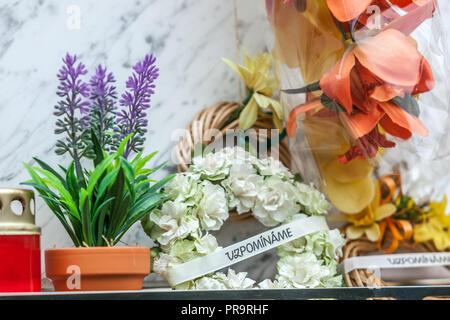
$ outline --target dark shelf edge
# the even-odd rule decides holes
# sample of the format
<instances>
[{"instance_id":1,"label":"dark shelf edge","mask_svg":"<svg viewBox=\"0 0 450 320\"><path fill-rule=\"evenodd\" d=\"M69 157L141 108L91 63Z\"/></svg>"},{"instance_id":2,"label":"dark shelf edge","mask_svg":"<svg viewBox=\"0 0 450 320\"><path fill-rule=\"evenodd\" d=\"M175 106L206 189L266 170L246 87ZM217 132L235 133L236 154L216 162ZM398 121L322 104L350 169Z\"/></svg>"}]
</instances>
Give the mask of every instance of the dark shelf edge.
<instances>
[{"instance_id":1,"label":"dark shelf edge","mask_svg":"<svg viewBox=\"0 0 450 320\"><path fill-rule=\"evenodd\" d=\"M450 286L419 286L409 287L354 288L310 289L258 290L260 289L250 290L206 291L153 291L145 290L141 291L119 292L96 292L88 293L84 292L76 293L55 293L13 294L0 295L0 300L108 300L297 300L320 299L355 300L365 300L371 298L394 298L400 300L420 300L426 297L435 296L450 296Z\"/></svg>"}]
</instances>

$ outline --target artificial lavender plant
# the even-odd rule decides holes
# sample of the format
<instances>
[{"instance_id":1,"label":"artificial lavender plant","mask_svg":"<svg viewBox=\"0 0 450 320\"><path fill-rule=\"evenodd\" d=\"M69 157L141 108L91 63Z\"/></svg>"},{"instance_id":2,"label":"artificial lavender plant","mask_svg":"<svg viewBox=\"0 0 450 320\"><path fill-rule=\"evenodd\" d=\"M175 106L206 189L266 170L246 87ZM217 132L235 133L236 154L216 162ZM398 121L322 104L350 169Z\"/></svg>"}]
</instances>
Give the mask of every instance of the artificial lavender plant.
<instances>
[{"instance_id":1,"label":"artificial lavender plant","mask_svg":"<svg viewBox=\"0 0 450 320\"><path fill-rule=\"evenodd\" d=\"M91 115L90 125L98 139L102 149L108 152L116 145L113 139L113 133L116 126L115 118L116 102L117 97L116 88L114 84L116 80L111 72L107 74L107 68L99 65L96 70L95 74L91 78L89 83L90 87L90 94L91 106L90 117Z\"/></svg>"},{"instance_id":2,"label":"artificial lavender plant","mask_svg":"<svg viewBox=\"0 0 450 320\"><path fill-rule=\"evenodd\" d=\"M76 55L71 56L68 52L62 60L64 64L57 75L59 83L57 94L61 98L56 105L54 114L58 117L56 124L55 134L65 134L66 138L57 140L56 147L56 154L62 155L68 152L74 160L75 169L79 183L83 184L83 174L80 160L89 153L90 148L87 137L90 118L89 113L89 108L90 102L85 99L89 97L89 86L80 78L88 72L82 62L76 64L77 60Z\"/></svg>"},{"instance_id":3,"label":"artificial lavender plant","mask_svg":"<svg viewBox=\"0 0 450 320\"><path fill-rule=\"evenodd\" d=\"M67 133L67 137L57 141L56 153L60 155L69 152L75 163L77 176L81 176L80 167L80 160L84 157L93 157L91 136L86 129L92 128L103 150L108 152L116 150L122 140L129 135L133 134L124 151L123 157L127 159L132 151L137 152L142 151L148 124L146 109L150 108L151 97L154 93L155 86L154 81L159 77L159 69L155 66L156 58L152 55L147 55L143 61L139 61L133 68L134 72L128 79L126 83L127 90L122 94L119 102L122 109L117 112L117 95L114 74L107 72L107 68L99 65L88 84L81 79L87 72L84 64L75 65L78 57L68 54L63 59L64 65L60 70L58 76L60 83L57 94L63 98L57 103L55 114L59 118L56 123L57 128L54 133L59 134Z\"/></svg>"},{"instance_id":4,"label":"artificial lavender plant","mask_svg":"<svg viewBox=\"0 0 450 320\"><path fill-rule=\"evenodd\" d=\"M151 55L135 65L133 73L126 84L128 90L123 94L120 103L123 108L116 117L116 103L117 97L114 76L102 66L98 66L88 85L81 78L88 73L83 63L76 64L77 58L68 54L63 60L64 64L58 74L59 84L57 94L61 99L57 104L55 114L57 118L55 134L67 134L64 139L58 140L56 152L59 156L69 152L73 159L69 167L59 166L63 173L59 173L49 165L34 157L40 167L32 167L24 163L32 179L22 184L34 187L64 227L76 246L111 246L117 244L131 226L165 201L164 197L159 191L174 175L168 176L160 181L153 180L149 177L166 164L164 163L154 168L145 168L156 152L144 157L142 152L147 126L145 110L150 107L150 97L154 92L154 81L158 76L158 70L154 64L156 59ZM93 168L83 168L80 160L84 157L93 159ZM138 152L133 159L127 160L132 151Z\"/></svg>"},{"instance_id":5,"label":"artificial lavender plant","mask_svg":"<svg viewBox=\"0 0 450 320\"><path fill-rule=\"evenodd\" d=\"M129 90L123 93L119 102L123 109L117 113L117 120L118 126L116 130L115 138L120 140L132 133L134 133L133 137L129 140L123 154L124 158L127 159L131 151L138 152L142 150L148 123L146 111L150 107L151 97L154 92L155 87L154 82L159 76L159 70L155 64L156 58L152 55L147 55L142 62L138 62L133 68L135 72L127 79L126 86Z\"/></svg>"}]
</instances>

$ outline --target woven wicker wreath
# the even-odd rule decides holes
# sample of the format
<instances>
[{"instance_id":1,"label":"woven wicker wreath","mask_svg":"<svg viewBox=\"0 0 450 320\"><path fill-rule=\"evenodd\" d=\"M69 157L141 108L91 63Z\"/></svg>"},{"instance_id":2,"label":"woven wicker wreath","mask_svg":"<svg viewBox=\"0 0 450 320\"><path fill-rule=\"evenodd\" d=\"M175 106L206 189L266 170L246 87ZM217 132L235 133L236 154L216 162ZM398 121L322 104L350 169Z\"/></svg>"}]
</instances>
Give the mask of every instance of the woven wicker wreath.
<instances>
[{"instance_id":1,"label":"woven wicker wreath","mask_svg":"<svg viewBox=\"0 0 450 320\"><path fill-rule=\"evenodd\" d=\"M345 284L349 287L364 287L389 286L389 284L382 280L375 277L372 273L365 269L357 269L359 270L354 270L344 275ZM343 248L343 255L341 261L351 257L364 256L372 252L379 252L379 250L376 242L371 242L367 237L363 237L356 240L348 240L346 244ZM400 252L420 253L421 252L439 252L434 245L432 241L416 244L410 241L401 241L398 248ZM387 234L385 241L390 241L391 234Z\"/></svg>"},{"instance_id":2,"label":"woven wicker wreath","mask_svg":"<svg viewBox=\"0 0 450 320\"><path fill-rule=\"evenodd\" d=\"M241 104L233 102L221 102L202 110L196 115L188 125L186 134L180 139L175 149L178 162L178 172L183 172L187 171L191 162L192 153L198 142L207 146L215 141L205 141L205 137L210 129L215 129L220 130L221 137L225 135L228 130L239 130L239 117L227 124ZM275 128L271 115L260 115L252 128L257 134L257 141L263 141L268 139L267 132L270 136L270 130ZM291 155L286 141L284 139L279 146L279 155L269 153L268 155L279 159L287 168L291 168ZM251 220L255 218L250 214L244 214L238 215L233 212L230 215L230 221L236 221ZM261 129L265 129L263 132Z\"/></svg>"}]
</instances>

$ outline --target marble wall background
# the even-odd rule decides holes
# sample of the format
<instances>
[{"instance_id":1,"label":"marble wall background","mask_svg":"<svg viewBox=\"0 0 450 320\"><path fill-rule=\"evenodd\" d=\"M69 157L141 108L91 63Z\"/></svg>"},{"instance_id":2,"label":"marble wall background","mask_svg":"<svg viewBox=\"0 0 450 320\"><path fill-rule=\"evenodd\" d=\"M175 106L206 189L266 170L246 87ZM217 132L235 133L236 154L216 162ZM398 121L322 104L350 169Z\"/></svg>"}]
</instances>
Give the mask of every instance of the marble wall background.
<instances>
[{"instance_id":1,"label":"marble wall background","mask_svg":"<svg viewBox=\"0 0 450 320\"><path fill-rule=\"evenodd\" d=\"M185 127L189 121L199 110L222 100L239 100L238 77L219 59L224 56L236 61L235 31L232 0L95 0L1 0L0 5L0 187L18 187L20 182L28 178L21 162L33 164L32 157L36 156L54 165L70 159L61 159L54 154L54 126L53 107L57 100L55 90L57 85L56 74L61 62L60 58L68 51L77 54L91 71L99 63L106 64L118 80L118 90L122 91L132 65L147 53L154 52L157 56L161 73L149 115L150 129L146 144L147 150L160 150L156 163L169 159L176 140L171 137L173 129ZM238 0L240 40L251 52L264 49L270 41L269 25L265 18L263 0ZM42 248L71 246L71 242L55 217L38 198L37 205L37 224L43 227ZM240 264L236 269L249 271L252 278L261 279L271 276L275 272L274 253L269 253ZM260 231L261 227L251 222L224 226L220 233L221 245L227 245ZM123 240L129 244L152 245L139 226L135 226ZM446 0L440 0L444 14L450 14L450 3ZM73 18L80 13L80 26ZM175 171L175 166L170 166L165 173ZM445 19L446 28L450 31L450 22Z\"/></svg>"}]
</instances>

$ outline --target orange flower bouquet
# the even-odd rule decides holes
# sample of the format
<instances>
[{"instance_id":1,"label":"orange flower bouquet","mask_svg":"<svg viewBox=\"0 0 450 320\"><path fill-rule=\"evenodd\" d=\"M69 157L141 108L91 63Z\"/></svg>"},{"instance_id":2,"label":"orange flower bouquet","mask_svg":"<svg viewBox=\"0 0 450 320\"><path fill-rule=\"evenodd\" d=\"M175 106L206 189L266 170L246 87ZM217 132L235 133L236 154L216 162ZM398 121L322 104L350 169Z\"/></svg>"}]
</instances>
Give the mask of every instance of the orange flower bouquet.
<instances>
[{"instance_id":1,"label":"orange flower bouquet","mask_svg":"<svg viewBox=\"0 0 450 320\"><path fill-rule=\"evenodd\" d=\"M320 185L336 208L351 220L371 208L379 195L376 181L382 176L392 173L394 168L402 175L405 189L418 189L420 194L414 198L441 197L446 188L440 181L446 177L445 164L450 153L450 145L446 138L449 110L448 94L450 89L446 80L446 48L438 18L439 10L437 0L266 0L267 13L275 35L274 53L278 77L282 91L281 99L286 115L286 127L294 157L294 166L306 181ZM432 187L425 183L436 183Z\"/></svg>"}]
</instances>

